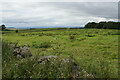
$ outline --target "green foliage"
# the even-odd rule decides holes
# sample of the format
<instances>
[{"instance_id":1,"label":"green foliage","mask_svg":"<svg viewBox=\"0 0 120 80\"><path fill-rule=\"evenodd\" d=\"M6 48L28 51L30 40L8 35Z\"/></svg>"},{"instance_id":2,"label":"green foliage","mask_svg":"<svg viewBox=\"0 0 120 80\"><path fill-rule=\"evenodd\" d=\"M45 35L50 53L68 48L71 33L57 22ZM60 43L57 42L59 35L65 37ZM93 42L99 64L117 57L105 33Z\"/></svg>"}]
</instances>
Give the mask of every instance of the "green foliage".
<instances>
[{"instance_id":1,"label":"green foliage","mask_svg":"<svg viewBox=\"0 0 120 80\"><path fill-rule=\"evenodd\" d=\"M101 22L97 23L93 22L89 22L89 23L85 25L85 28L92 28L105 29L120 29L119 24L120 26L120 22Z\"/></svg>"},{"instance_id":2,"label":"green foliage","mask_svg":"<svg viewBox=\"0 0 120 80\"><path fill-rule=\"evenodd\" d=\"M6 28L4 24L0 26L1 29L4 30L6 29L4 28Z\"/></svg>"}]
</instances>

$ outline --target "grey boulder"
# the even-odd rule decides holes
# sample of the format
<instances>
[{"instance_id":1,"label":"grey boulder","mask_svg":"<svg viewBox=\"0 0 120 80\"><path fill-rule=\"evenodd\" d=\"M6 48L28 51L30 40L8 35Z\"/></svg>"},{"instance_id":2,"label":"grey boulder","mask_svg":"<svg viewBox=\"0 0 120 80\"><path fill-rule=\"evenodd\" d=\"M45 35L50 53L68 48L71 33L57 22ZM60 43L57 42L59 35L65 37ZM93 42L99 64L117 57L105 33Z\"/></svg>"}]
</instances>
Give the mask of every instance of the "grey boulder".
<instances>
[{"instance_id":1,"label":"grey boulder","mask_svg":"<svg viewBox=\"0 0 120 80\"><path fill-rule=\"evenodd\" d=\"M23 58L27 57L31 57L32 55L28 47L24 46L25 47L17 47L15 48L13 53L15 56L19 55L23 57Z\"/></svg>"}]
</instances>

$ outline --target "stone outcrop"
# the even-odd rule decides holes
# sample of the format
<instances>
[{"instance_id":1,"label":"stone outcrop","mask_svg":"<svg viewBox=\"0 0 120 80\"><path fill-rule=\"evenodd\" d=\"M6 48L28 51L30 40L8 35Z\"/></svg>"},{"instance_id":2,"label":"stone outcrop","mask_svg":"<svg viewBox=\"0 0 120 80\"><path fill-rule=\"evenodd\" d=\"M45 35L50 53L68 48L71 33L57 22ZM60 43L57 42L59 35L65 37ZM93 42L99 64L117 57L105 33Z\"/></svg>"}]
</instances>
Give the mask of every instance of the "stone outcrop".
<instances>
[{"instance_id":1,"label":"stone outcrop","mask_svg":"<svg viewBox=\"0 0 120 80\"><path fill-rule=\"evenodd\" d=\"M81 76L79 75L83 74L83 77L86 78L93 78L95 77L91 74L89 74L83 69L81 69L81 67L77 65L77 63L72 59L62 59L60 64L62 69L64 69L68 67L71 67L71 74L75 76L75 78L81 78ZM41 56L38 60L38 61L40 64L45 63L49 63L49 62L54 65L54 61L57 62L59 61L59 58L57 56L51 55L49 56ZM81 72L81 70L82 70L82 71Z\"/></svg>"},{"instance_id":2,"label":"stone outcrop","mask_svg":"<svg viewBox=\"0 0 120 80\"><path fill-rule=\"evenodd\" d=\"M15 48L15 44L11 44L9 45L10 49L14 49Z\"/></svg>"},{"instance_id":3,"label":"stone outcrop","mask_svg":"<svg viewBox=\"0 0 120 80\"><path fill-rule=\"evenodd\" d=\"M57 56L51 55L49 56L41 56L38 60L39 64L40 63L44 62L42 61L46 62L50 62L50 59L57 59Z\"/></svg>"},{"instance_id":4,"label":"stone outcrop","mask_svg":"<svg viewBox=\"0 0 120 80\"><path fill-rule=\"evenodd\" d=\"M32 54L29 49L29 48L25 46L23 47L16 47L16 45L14 44L10 44L9 47L14 50L13 53L16 57L17 55L17 58L21 58L30 57L32 56Z\"/></svg>"},{"instance_id":5,"label":"stone outcrop","mask_svg":"<svg viewBox=\"0 0 120 80\"><path fill-rule=\"evenodd\" d=\"M47 56L40 56L40 58L37 58L39 64L40 62L40 64L45 63L45 64L49 63L54 65L56 62L60 62L60 65L62 69L65 69L70 67L71 71L71 74L76 78L81 78L81 76L79 75L83 74L83 77L86 78L93 78L95 77L91 74L89 74L83 69L81 69L81 67L77 65L77 63L72 59L61 59L54 55L51 55ZM32 55L32 54L29 49L29 48L25 46L23 47L16 47L16 45L12 44L8 45L10 46L10 48L14 49L13 55L14 54L18 59L22 59L26 57L30 57L32 59L30 60L37 59L33 56Z\"/></svg>"},{"instance_id":6,"label":"stone outcrop","mask_svg":"<svg viewBox=\"0 0 120 80\"><path fill-rule=\"evenodd\" d=\"M14 53L13 54L17 56L17 55L21 55L24 59L26 57L31 57L32 55L28 47L24 46L25 47L17 47L14 49Z\"/></svg>"}]
</instances>

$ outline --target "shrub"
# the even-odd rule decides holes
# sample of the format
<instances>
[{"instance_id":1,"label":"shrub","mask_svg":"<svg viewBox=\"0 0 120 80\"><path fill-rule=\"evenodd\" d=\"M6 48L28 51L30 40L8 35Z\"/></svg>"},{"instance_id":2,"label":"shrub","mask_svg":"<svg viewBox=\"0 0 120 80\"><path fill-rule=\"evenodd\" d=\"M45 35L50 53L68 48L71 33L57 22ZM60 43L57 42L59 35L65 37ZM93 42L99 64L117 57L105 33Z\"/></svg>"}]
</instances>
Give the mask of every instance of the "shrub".
<instances>
[{"instance_id":1,"label":"shrub","mask_svg":"<svg viewBox=\"0 0 120 80\"><path fill-rule=\"evenodd\" d=\"M18 33L18 30L14 31L17 33Z\"/></svg>"},{"instance_id":2,"label":"shrub","mask_svg":"<svg viewBox=\"0 0 120 80\"><path fill-rule=\"evenodd\" d=\"M70 39L73 40L75 39L75 36L70 36Z\"/></svg>"},{"instance_id":3,"label":"shrub","mask_svg":"<svg viewBox=\"0 0 120 80\"><path fill-rule=\"evenodd\" d=\"M90 33L89 33L85 36L90 37L94 37L96 35L94 35Z\"/></svg>"},{"instance_id":4,"label":"shrub","mask_svg":"<svg viewBox=\"0 0 120 80\"><path fill-rule=\"evenodd\" d=\"M44 42L42 43L41 43L39 47L42 48L47 48L51 46L49 42Z\"/></svg>"},{"instance_id":5,"label":"shrub","mask_svg":"<svg viewBox=\"0 0 120 80\"><path fill-rule=\"evenodd\" d=\"M49 42L43 42L39 44L35 43L31 44L34 46L32 47L39 48L47 48L51 47L51 43Z\"/></svg>"}]
</instances>

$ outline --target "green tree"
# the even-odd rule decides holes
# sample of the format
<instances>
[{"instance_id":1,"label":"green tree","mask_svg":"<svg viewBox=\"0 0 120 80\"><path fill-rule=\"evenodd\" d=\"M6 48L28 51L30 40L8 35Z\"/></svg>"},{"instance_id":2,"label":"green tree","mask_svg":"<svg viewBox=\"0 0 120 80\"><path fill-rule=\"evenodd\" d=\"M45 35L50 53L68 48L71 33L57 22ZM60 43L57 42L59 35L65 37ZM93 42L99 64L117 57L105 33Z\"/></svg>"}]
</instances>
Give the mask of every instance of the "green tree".
<instances>
[{"instance_id":1,"label":"green tree","mask_svg":"<svg viewBox=\"0 0 120 80\"><path fill-rule=\"evenodd\" d=\"M120 27L120 22L114 22L111 21L107 22L101 22L97 23L93 22L89 22L89 23L85 25L85 28L92 28L105 29L120 29L119 25Z\"/></svg>"},{"instance_id":2,"label":"green tree","mask_svg":"<svg viewBox=\"0 0 120 80\"><path fill-rule=\"evenodd\" d=\"M1 29L4 30L6 28L4 24L2 26L1 24Z\"/></svg>"}]
</instances>

